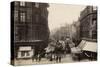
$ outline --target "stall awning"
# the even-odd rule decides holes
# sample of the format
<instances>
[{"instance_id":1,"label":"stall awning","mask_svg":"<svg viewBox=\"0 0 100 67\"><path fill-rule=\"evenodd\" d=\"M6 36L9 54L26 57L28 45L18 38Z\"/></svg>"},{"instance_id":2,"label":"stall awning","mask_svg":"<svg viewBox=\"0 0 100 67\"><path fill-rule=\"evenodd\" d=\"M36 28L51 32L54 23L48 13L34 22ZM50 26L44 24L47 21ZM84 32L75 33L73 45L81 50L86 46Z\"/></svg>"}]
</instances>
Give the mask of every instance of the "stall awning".
<instances>
[{"instance_id":1,"label":"stall awning","mask_svg":"<svg viewBox=\"0 0 100 67\"><path fill-rule=\"evenodd\" d=\"M83 39L77 47L75 47L71 48L72 53L80 53L82 49L84 51L85 50L86 51L97 52L97 42L88 41L84 40Z\"/></svg>"},{"instance_id":2,"label":"stall awning","mask_svg":"<svg viewBox=\"0 0 100 67\"><path fill-rule=\"evenodd\" d=\"M73 47L72 49L71 47L71 52L74 53L81 53L81 49L77 47Z\"/></svg>"},{"instance_id":3,"label":"stall awning","mask_svg":"<svg viewBox=\"0 0 100 67\"><path fill-rule=\"evenodd\" d=\"M82 50L94 52L97 52L97 42L88 41L84 40L82 40L80 44L79 43L78 48L80 48Z\"/></svg>"},{"instance_id":4,"label":"stall awning","mask_svg":"<svg viewBox=\"0 0 100 67\"><path fill-rule=\"evenodd\" d=\"M82 49L84 46L86 42L85 40L82 40L78 46L78 48Z\"/></svg>"},{"instance_id":5,"label":"stall awning","mask_svg":"<svg viewBox=\"0 0 100 67\"><path fill-rule=\"evenodd\" d=\"M90 51L93 52L97 52L97 43L95 42L86 41L86 42L82 50Z\"/></svg>"}]
</instances>

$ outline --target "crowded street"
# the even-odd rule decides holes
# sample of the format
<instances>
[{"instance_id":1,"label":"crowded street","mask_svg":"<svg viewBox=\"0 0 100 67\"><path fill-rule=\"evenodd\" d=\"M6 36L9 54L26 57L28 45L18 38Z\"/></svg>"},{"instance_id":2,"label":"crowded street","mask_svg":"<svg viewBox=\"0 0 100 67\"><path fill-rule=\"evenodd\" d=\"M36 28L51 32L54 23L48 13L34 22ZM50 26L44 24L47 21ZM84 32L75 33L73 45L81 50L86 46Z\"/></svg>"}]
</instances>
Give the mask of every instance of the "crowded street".
<instances>
[{"instance_id":1,"label":"crowded street","mask_svg":"<svg viewBox=\"0 0 100 67\"><path fill-rule=\"evenodd\" d=\"M97 16L96 18L97 12L97 7L91 6L77 6L73 7L73 5L58 5L45 3L23 2L12 2L12 8L15 4L16 11L15 8L12 12L12 15L16 16L14 18L14 25L12 29L14 29L14 33L12 35L14 34L13 39L14 42L10 42L12 43L12 47L11 52L12 53L11 60L11 64L16 65L38 64L45 64L64 63L83 62L92 61L96 61L97 59ZM74 9L78 10L76 11L72 9ZM73 15L70 13L74 13ZM20 21L18 19L19 17ZM74 12L69 12L72 11ZM30 6L30 10L29 8ZM69 9L70 7L71 9ZM14 15L13 13L14 11Z\"/></svg>"},{"instance_id":2,"label":"crowded street","mask_svg":"<svg viewBox=\"0 0 100 67\"><path fill-rule=\"evenodd\" d=\"M21 59L16 61L15 64L18 65L16 64L20 65L31 64L53 64L58 62L54 61L56 60L50 61L45 58L42 58L41 61L38 62L34 61L34 62L30 59L29 61L29 58L26 62L26 60L21 60ZM88 62L90 60L86 59L80 61L74 60L73 61L71 54L67 54L66 56L62 58L61 63L67 63L80 62ZM22 63L22 61L23 61L23 62Z\"/></svg>"}]
</instances>

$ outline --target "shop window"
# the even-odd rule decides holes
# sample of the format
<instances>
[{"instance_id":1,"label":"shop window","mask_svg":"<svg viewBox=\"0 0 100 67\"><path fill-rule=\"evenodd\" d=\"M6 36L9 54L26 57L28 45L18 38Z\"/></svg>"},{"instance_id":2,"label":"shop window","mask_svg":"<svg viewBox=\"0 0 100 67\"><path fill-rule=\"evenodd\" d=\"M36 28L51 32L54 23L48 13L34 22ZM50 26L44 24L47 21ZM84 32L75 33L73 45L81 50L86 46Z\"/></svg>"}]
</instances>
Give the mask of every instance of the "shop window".
<instances>
[{"instance_id":1,"label":"shop window","mask_svg":"<svg viewBox=\"0 0 100 67\"><path fill-rule=\"evenodd\" d=\"M30 55L29 51L22 51L21 54L22 58L24 56L29 56Z\"/></svg>"},{"instance_id":2,"label":"shop window","mask_svg":"<svg viewBox=\"0 0 100 67\"><path fill-rule=\"evenodd\" d=\"M30 54L27 50L26 55L27 56L31 55Z\"/></svg>"},{"instance_id":3,"label":"shop window","mask_svg":"<svg viewBox=\"0 0 100 67\"><path fill-rule=\"evenodd\" d=\"M25 52L23 50L21 53L22 58L24 55L25 57Z\"/></svg>"}]
</instances>

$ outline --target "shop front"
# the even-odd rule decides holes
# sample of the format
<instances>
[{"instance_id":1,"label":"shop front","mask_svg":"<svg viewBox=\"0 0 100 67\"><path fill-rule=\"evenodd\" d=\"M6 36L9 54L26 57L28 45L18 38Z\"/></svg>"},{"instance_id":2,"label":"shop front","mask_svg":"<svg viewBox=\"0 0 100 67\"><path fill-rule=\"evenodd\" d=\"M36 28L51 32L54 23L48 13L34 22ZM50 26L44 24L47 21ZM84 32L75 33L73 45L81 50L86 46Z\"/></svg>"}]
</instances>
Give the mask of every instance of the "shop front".
<instances>
[{"instance_id":1,"label":"shop front","mask_svg":"<svg viewBox=\"0 0 100 67\"><path fill-rule=\"evenodd\" d=\"M31 59L38 54L41 53L42 55L43 56L45 52L44 53L44 49L47 45L48 44L44 41L33 41L29 42L16 42L15 50L16 52L15 57L16 55L16 59Z\"/></svg>"},{"instance_id":2,"label":"shop front","mask_svg":"<svg viewBox=\"0 0 100 67\"><path fill-rule=\"evenodd\" d=\"M71 50L73 57L77 58L76 57L79 59L77 60L86 59L93 60L97 60L97 42L91 41L82 40L78 46L76 47L71 48Z\"/></svg>"},{"instance_id":3,"label":"shop front","mask_svg":"<svg viewBox=\"0 0 100 67\"><path fill-rule=\"evenodd\" d=\"M31 48L31 46L20 46L18 52L17 58L27 58L25 59L29 58L33 58L32 57L34 54L34 49Z\"/></svg>"},{"instance_id":4,"label":"shop front","mask_svg":"<svg viewBox=\"0 0 100 67\"><path fill-rule=\"evenodd\" d=\"M86 42L84 48L82 50L86 57L87 58L90 60L97 60L97 42L87 41Z\"/></svg>"}]
</instances>

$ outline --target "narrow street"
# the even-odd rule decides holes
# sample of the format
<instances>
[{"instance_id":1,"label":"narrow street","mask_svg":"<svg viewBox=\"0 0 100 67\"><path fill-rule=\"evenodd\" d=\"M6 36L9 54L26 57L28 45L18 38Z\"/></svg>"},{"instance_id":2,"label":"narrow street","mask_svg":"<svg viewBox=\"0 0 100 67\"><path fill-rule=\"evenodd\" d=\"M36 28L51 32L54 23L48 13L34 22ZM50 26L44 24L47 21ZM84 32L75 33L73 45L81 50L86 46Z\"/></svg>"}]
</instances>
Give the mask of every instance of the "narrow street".
<instances>
[{"instance_id":1,"label":"narrow street","mask_svg":"<svg viewBox=\"0 0 100 67\"><path fill-rule=\"evenodd\" d=\"M16 60L15 63L15 65L19 65L17 66L21 65L25 65L36 64L34 65L39 64L54 64L58 62L54 61L56 60L50 61L45 58L42 58L40 62L33 61L30 59L31 60L27 59L29 60L23 60L19 59L21 60ZM78 61L73 60L71 54L67 54L66 56L62 58L61 63L67 63L80 62ZM86 59L84 60L79 61L81 62L86 62L90 60Z\"/></svg>"}]
</instances>

